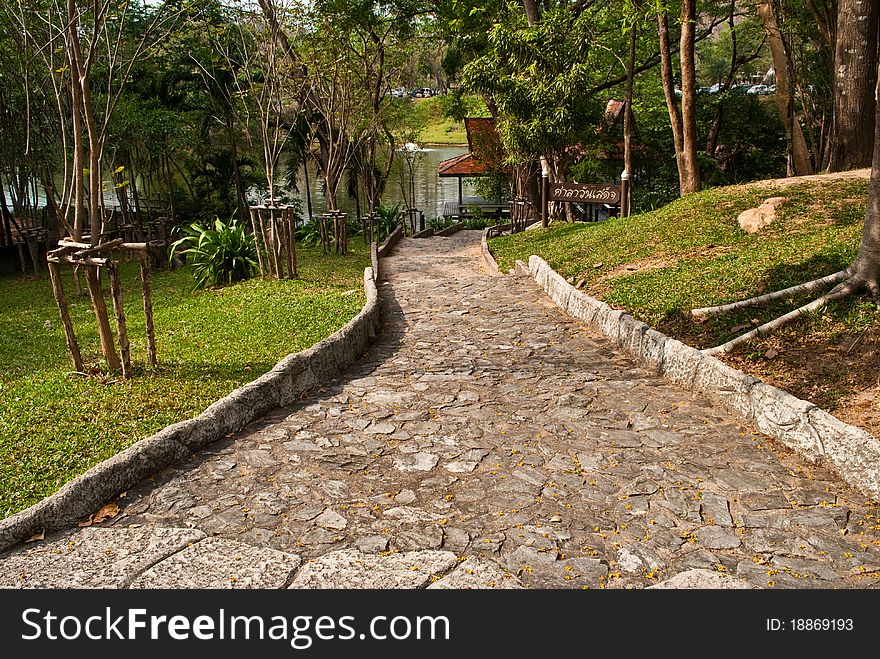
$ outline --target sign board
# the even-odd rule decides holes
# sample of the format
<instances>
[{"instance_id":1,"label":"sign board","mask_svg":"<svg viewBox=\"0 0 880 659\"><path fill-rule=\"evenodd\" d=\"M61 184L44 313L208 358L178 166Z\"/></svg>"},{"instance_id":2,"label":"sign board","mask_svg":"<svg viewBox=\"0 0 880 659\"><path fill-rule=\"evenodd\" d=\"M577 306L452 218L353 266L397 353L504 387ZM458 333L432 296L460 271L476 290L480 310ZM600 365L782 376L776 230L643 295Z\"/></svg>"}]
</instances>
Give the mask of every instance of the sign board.
<instances>
[{"instance_id":1,"label":"sign board","mask_svg":"<svg viewBox=\"0 0 880 659\"><path fill-rule=\"evenodd\" d=\"M553 183L550 187L549 201L562 202L574 202L578 203L620 205L621 191L619 186L599 184Z\"/></svg>"}]
</instances>

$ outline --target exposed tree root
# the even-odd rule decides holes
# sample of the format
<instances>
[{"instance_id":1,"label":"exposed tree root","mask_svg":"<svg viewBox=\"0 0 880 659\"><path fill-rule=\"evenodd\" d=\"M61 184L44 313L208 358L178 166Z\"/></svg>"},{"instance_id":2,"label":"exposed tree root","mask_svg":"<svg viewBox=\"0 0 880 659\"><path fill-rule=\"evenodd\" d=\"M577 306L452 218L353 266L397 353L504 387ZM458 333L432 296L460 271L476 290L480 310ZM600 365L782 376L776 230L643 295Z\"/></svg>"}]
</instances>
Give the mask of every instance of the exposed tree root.
<instances>
[{"instance_id":1,"label":"exposed tree root","mask_svg":"<svg viewBox=\"0 0 880 659\"><path fill-rule=\"evenodd\" d=\"M723 344L715 347L703 350L703 354L712 355L729 351L735 347L752 339L763 336L792 322L805 313L819 310L831 301L843 299L866 287L865 281L850 277L827 294L754 329Z\"/></svg>"},{"instance_id":2,"label":"exposed tree root","mask_svg":"<svg viewBox=\"0 0 880 659\"><path fill-rule=\"evenodd\" d=\"M691 315L698 318L726 313L732 311L755 306L760 306L775 300L806 292L812 292L840 282L847 278L847 270L842 270L833 274L808 282L763 295L727 304L693 309Z\"/></svg>"}]
</instances>

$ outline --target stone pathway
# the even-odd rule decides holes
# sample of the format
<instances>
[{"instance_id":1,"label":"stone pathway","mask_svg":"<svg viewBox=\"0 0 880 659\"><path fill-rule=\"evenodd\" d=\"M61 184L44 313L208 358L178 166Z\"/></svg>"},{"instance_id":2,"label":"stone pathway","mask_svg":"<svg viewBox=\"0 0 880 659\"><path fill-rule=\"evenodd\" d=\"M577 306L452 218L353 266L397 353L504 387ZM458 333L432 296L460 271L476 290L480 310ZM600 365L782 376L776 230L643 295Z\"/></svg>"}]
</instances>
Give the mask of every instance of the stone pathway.
<instances>
[{"instance_id":1,"label":"stone pathway","mask_svg":"<svg viewBox=\"0 0 880 659\"><path fill-rule=\"evenodd\" d=\"M205 587L470 587L647 587L693 569L717 583L783 588L860 588L880 585L880 521L877 509L822 468L816 468L699 397L694 397L655 377L557 309L529 278L491 277L483 272L479 256L479 233L464 231L452 237L405 241L386 262L380 291L386 322L383 338L365 358L337 381L291 408L281 410L129 492L117 502L122 511L107 523L50 537L0 558L0 586ZM688 576L674 583L703 583Z\"/></svg>"}]
</instances>

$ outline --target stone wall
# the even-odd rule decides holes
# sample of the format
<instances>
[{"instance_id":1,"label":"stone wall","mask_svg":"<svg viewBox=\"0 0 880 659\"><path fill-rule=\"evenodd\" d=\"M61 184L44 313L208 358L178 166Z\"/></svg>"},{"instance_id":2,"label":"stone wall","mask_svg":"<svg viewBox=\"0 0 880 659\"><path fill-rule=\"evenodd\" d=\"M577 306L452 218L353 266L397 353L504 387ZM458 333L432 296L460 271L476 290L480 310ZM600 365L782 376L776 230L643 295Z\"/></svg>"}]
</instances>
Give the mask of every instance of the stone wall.
<instances>
[{"instance_id":1,"label":"stone wall","mask_svg":"<svg viewBox=\"0 0 880 659\"><path fill-rule=\"evenodd\" d=\"M724 364L717 359L654 330L644 323L576 289L538 256L530 256L528 272L558 306L572 316L597 329L611 341L666 378L688 390L709 396L727 409L749 420L763 433L777 439L810 460L825 462L846 481L870 498L880 501L880 440L862 429L844 423L818 407ZM523 273L525 265L518 261L516 272Z\"/></svg>"},{"instance_id":2,"label":"stone wall","mask_svg":"<svg viewBox=\"0 0 880 659\"><path fill-rule=\"evenodd\" d=\"M304 351L286 356L268 372L214 403L201 414L191 419L171 425L95 466L66 484L57 492L34 505L0 522L0 551L43 531L49 532L74 526L114 497L162 469L189 457L205 446L245 426L274 408L291 404L297 401L302 393L323 383L352 363L368 349L380 330L381 320L374 269L370 267L363 272L366 303L358 315L337 332Z\"/></svg>"}]
</instances>

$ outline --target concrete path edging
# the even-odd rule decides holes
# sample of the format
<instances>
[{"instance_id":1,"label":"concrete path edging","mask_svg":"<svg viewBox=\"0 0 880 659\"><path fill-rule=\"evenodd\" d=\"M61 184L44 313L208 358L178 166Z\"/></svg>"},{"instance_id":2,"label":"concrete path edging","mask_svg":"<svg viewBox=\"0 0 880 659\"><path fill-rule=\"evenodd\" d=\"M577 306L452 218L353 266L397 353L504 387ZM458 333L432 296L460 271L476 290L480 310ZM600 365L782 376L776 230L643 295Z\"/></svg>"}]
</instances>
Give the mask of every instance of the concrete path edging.
<instances>
[{"instance_id":1,"label":"concrete path edging","mask_svg":"<svg viewBox=\"0 0 880 659\"><path fill-rule=\"evenodd\" d=\"M335 333L306 350L286 356L268 372L217 401L196 417L171 425L100 463L68 482L55 493L28 508L0 521L0 552L41 532L49 532L74 526L118 494L129 489L160 470L192 455L200 449L245 426L274 408L291 404L306 390L314 388L351 364L367 350L379 333L381 322L376 280L373 267L364 270L366 303L357 316Z\"/></svg>"},{"instance_id":2,"label":"concrete path edging","mask_svg":"<svg viewBox=\"0 0 880 659\"><path fill-rule=\"evenodd\" d=\"M445 228L439 231L435 231L434 234L436 236L447 237L453 235L459 231L465 228L465 224L462 222L460 222Z\"/></svg>"},{"instance_id":3,"label":"concrete path edging","mask_svg":"<svg viewBox=\"0 0 880 659\"><path fill-rule=\"evenodd\" d=\"M497 262L491 252L488 245L488 236L493 227L489 227L482 232L480 248L483 262L491 274L495 275L500 274L500 268Z\"/></svg>"},{"instance_id":4,"label":"concrete path edging","mask_svg":"<svg viewBox=\"0 0 880 659\"><path fill-rule=\"evenodd\" d=\"M731 367L711 356L654 330L644 323L576 289L539 257L533 254L529 259L528 273L556 304L568 314L597 329L606 337L647 366L654 368L667 379L690 391L710 396L728 410L753 422L761 432L777 439L809 460L826 462L847 482L873 500L880 500L880 440L862 429L846 424L820 408ZM525 266L520 261L515 271L522 273Z\"/></svg>"},{"instance_id":5,"label":"concrete path edging","mask_svg":"<svg viewBox=\"0 0 880 659\"><path fill-rule=\"evenodd\" d=\"M386 257L391 251L404 236L404 230L402 226L398 225L386 239L378 248L378 257Z\"/></svg>"}]
</instances>

